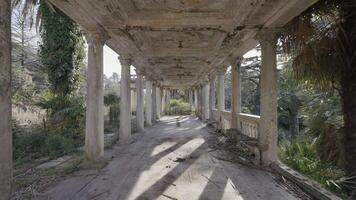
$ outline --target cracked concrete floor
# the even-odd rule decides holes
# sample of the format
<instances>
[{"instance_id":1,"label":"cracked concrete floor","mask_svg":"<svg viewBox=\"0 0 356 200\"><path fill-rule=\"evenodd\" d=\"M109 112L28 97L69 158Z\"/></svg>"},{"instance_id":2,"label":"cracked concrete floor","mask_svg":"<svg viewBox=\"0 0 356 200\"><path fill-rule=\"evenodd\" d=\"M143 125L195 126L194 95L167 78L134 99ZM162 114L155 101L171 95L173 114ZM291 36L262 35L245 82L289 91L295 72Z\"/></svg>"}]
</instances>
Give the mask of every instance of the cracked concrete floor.
<instances>
[{"instance_id":1,"label":"cracked concrete floor","mask_svg":"<svg viewBox=\"0 0 356 200\"><path fill-rule=\"evenodd\" d=\"M278 185L271 173L264 171L247 167L240 164L218 160L211 155L211 149L208 141L217 139L216 137L208 133L204 125L195 117L180 117L181 125L177 128L176 117L164 117L157 125L145 129L145 133L135 135L135 142L124 145L115 145L113 149L106 151L106 157L113 157L108 165L99 171L91 170L79 170L66 179L52 185L45 193L46 199L67 200L71 199L76 200L89 199L94 200L117 200L136 199L149 200L153 199L172 200L192 200L196 199L205 200L233 199L244 200L274 200L279 199L283 200L298 199L292 192Z\"/></svg>"}]
</instances>

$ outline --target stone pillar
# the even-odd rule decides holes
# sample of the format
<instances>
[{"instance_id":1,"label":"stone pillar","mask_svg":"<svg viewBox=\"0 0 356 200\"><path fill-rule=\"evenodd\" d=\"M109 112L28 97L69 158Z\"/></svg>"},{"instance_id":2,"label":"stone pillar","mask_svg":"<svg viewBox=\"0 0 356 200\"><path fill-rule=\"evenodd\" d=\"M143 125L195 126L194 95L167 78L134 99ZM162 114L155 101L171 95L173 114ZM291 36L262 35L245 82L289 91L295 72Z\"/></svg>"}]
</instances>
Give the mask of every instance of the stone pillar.
<instances>
[{"instance_id":1,"label":"stone pillar","mask_svg":"<svg viewBox=\"0 0 356 200\"><path fill-rule=\"evenodd\" d=\"M137 126L138 132L143 132L144 130L144 104L143 95L144 97L143 90L143 78L142 74L140 70L136 69L137 78L136 79L136 106L137 104L136 111L136 116Z\"/></svg>"},{"instance_id":2,"label":"stone pillar","mask_svg":"<svg viewBox=\"0 0 356 200\"><path fill-rule=\"evenodd\" d=\"M103 84L103 46L105 41L102 37L100 33L91 32L87 35L88 47L88 55L87 78L87 86L86 109L85 148L85 150L87 159L92 161L96 160L104 155L104 121Z\"/></svg>"},{"instance_id":3,"label":"stone pillar","mask_svg":"<svg viewBox=\"0 0 356 200\"><path fill-rule=\"evenodd\" d=\"M200 84L198 87L198 114L199 118L203 119L202 118L202 105L203 107L202 103L203 105L202 98L202 87Z\"/></svg>"},{"instance_id":4,"label":"stone pillar","mask_svg":"<svg viewBox=\"0 0 356 200\"><path fill-rule=\"evenodd\" d=\"M0 148L1 146L0 155L0 200L5 200L10 199L11 193L12 171L12 130L11 121L11 15L10 0L1 0L0 3L0 71L0 111L1 115L0 124Z\"/></svg>"},{"instance_id":5,"label":"stone pillar","mask_svg":"<svg viewBox=\"0 0 356 200\"><path fill-rule=\"evenodd\" d=\"M157 119L157 95L156 97L157 89L157 83L153 83L152 92L152 123L156 123Z\"/></svg>"},{"instance_id":6,"label":"stone pillar","mask_svg":"<svg viewBox=\"0 0 356 200\"><path fill-rule=\"evenodd\" d=\"M205 111L206 109L206 100L205 95L206 97L205 83L203 83L201 87L201 115L202 121L205 121L207 119Z\"/></svg>"},{"instance_id":7,"label":"stone pillar","mask_svg":"<svg viewBox=\"0 0 356 200\"><path fill-rule=\"evenodd\" d=\"M220 68L217 72L217 77L218 79L217 84L218 102L218 111L220 112L225 110L225 94L224 81L225 77L226 67L222 68Z\"/></svg>"},{"instance_id":8,"label":"stone pillar","mask_svg":"<svg viewBox=\"0 0 356 200\"><path fill-rule=\"evenodd\" d=\"M171 93L171 89L167 89L166 92L166 114L170 115L170 105Z\"/></svg>"},{"instance_id":9,"label":"stone pillar","mask_svg":"<svg viewBox=\"0 0 356 200\"><path fill-rule=\"evenodd\" d=\"M194 90L194 107L195 111L194 109L196 115L197 115L198 105L198 91L196 87Z\"/></svg>"},{"instance_id":10,"label":"stone pillar","mask_svg":"<svg viewBox=\"0 0 356 200\"><path fill-rule=\"evenodd\" d=\"M261 104L260 102L261 110L261 115L259 135L259 142L262 148L261 157L262 165L266 166L277 160L277 145L278 139L277 116L277 79L276 54L276 48L277 38L275 32L269 30L267 31L263 31L259 36L259 38L262 50L261 77L260 83L261 87Z\"/></svg>"},{"instance_id":11,"label":"stone pillar","mask_svg":"<svg viewBox=\"0 0 356 200\"><path fill-rule=\"evenodd\" d=\"M145 111L146 122L147 126L152 126L152 82L146 79L146 91L145 96L146 100L145 105L146 113Z\"/></svg>"},{"instance_id":12,"label":"stone pillar","mask_svg":"<svg viewBox=\"0 0 356 200\"><path fill-rule=\"evenodd\" d=\"M232 88L231 86L232 92L232 101L231 120L232 118L231 124L231 128L236 129L238 129L240 125L239 115L241 112L241 82L240 71L242 59L242 57L238 57L240 58L234 59L231 62L231 72Z\"/></svg>"},{"instance_id":13,"label":"stone pillar","mask_svg":"<svg viewBox=\"0 0 356 200\"><path fill-rule=\"evenodd\" d=\"M193 108L193 103L194 105L193 98L193 91L191 88L189 91L189 100L190 110L192 114Z\"/></svg>"},{"instance_id":14,"label":"stone pillar","mask_svg":"<svg viewBox=\"0 0 356 200\"><path fill-rule=\"evenodd\" d=\"M214 107L215 109L215 104L216 100L215 97L215 75L210 75L209 78L209 118L210 120L214 120L213 111Z\"/></svg>"},{"instance_id":15,"label":"stone pillar","mask_svg":"<svg viewBox=\"0 0 356 200\"><path fill-rule=\"evenodd\" d=\"M130 71L131 61L130 59L120 58L121 68L120 96L121 100L120 107L120 123L119 142L122 143L126 143L130 141L131 139L131 108L130 110L131 104L131 97L130 82L131 78Z\"/></svg>"},{"instance_id":16,"label":"stone pillar","mask_svg":"<svg viewBox=\"0 0 356 200\"><path fill-rule=\"evenodd\" d=\"M163 88L161 90L161 115L164 115L165 113L165 109L166 105L165 107L166 101L166 90L167 89Z\"/></svg>"},{"instance_id":17,"label":"stone pillar","mask_svg":"<svg viewBox=\"0 0 356 200\"><path fill-rule=\"evenodd\" d=\"M209 86L208 81L204 84L203 88L204 92L204 97L203 95L204 101L204 120L208 120L210 115L209 114Z\"/></svg>"},{"instance_id":18,"label":"stone pillar","mask_svg":"<svg viewBox=\"0 0 356 200\"><path fill-rule=\"evenodd\" d=\"M159 87L156 87L156 101L157 103L156 106L157 104L156 109L156 116L158 121L161 117L161 87L157 86Z\"/></svg>"}]
</instances>

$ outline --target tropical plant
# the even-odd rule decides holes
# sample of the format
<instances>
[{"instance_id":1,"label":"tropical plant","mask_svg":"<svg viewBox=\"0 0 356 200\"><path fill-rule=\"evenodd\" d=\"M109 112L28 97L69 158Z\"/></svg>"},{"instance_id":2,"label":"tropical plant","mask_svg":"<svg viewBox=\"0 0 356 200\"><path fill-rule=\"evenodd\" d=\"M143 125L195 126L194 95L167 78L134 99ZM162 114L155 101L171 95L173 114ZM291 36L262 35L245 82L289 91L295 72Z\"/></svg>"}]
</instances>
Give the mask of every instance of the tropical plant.
<instances>
[{"instance_id":1,"label":"tropical plant","mask_svg":"<svg viewBox=\"0 0 356 200\"><path fill-rule=\"evenodd\" d=\"M312 138L306 137L303 139L299 138L292 141L291 144L283 143L280 146L280 157L282 161L294 169L307 176L315 180L321 184L328 189L340 195L341 196L345 196L344 191L339 185L340 179L344 177L344 172L340 169L331 163L326 161L321 160L318 155L316 144Z\"/></svg>"},{"instance_id":2,"label":"tropical plant","mask_svg":"<svg viewBox=\"0 0 356 200\"><path fill-rule=\"evenodd\" d=\"M327 88L330 90L335 89L339 92L344 122L342 132L345 157L345 169L347 174L350 175L356 172L356 106L356 13L356 1L352 0L322 0L296 18L286 26L286 30L281 39L284 45L284 50L292 55L293 59L293 68L296 75L300 80L307 81L314 84L319 87ZM356 190L354 194L356 197Z\"/></svg>"}]
</instances>

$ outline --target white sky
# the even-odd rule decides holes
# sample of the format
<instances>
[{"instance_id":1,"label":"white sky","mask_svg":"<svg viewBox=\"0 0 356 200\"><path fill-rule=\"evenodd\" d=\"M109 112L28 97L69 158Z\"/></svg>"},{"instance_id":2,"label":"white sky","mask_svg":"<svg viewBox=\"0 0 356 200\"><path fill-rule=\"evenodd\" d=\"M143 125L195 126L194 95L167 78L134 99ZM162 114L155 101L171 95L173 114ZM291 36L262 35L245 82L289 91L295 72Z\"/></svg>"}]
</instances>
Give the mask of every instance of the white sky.
<instances>
[{"instance_id":1,"label":"white sky","mask_svg":"<svg viewBox=\"0 0 356 200\"><path fill-rule=\"evenodd\" d=\"M113 76L111 75L115 72L118 73L121 78L121 65L118 58L120 56L106 45L104 47L104 74L108 77ZM135 68L131 66L131 74L136 74L134 69Z\"/></svg>"},{"instance_id":2,"label":"white sky","mask_svg":"<svg viewBox=\"0 0 356 200\"><path fill-rule=\"evenodd\" d=\"M120 74L121 70L121 66L119 61L118 58L118 54L105 45L104 48L104 74L108 77L109 77L115 72L119 74Z\"/></svg>"}]
</instances>

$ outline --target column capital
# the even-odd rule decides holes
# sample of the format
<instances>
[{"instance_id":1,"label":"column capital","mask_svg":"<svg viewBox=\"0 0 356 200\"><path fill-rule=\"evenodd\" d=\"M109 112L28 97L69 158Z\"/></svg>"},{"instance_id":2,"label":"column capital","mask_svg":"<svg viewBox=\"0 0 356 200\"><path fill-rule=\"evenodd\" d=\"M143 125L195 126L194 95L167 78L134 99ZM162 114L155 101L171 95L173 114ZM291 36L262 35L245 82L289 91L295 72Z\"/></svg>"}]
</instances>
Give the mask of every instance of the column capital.
<instances>
[{"instance_id":1,"label":"column capital","mask_svg":"<svg viewBox=\"0 0 356 200\"><path fill-rule=\"evenodd\" d=\"M127 66L131 66L131 65L133 61L130 57L128 58L124 58L126 57L119 56L118 58L120 62L121 65Z\"/></svg>"},{"instance_id":2,"label":"column capital","mask_svg":"<svg viewBox=\"0 0 356 200\"><path fill-rule=\"evenodd\" d=\"M224 75L225 74L228 67L226 66L222 66L224 67L218 67L216 70L217 74L220 75Z\"/></svg>"},{"instance_id":3,"label":"column capital","mask_svg":"<svg viewBox=\"0 0 356 200\"><path fill-rule=\"evenodd\" d=\"M277 40L280 34L283 30L282 28L264 28L266 29L262 29L256 34L255 39L259 41L262 44L269 43L276 44L277 42Z\"/></svg>"},{"instance_id":4,"label":"column capital","mask_svg":"<svg viewBox=\"0 0 356 200\"><path fill-rule=\"evenodd\" d=\"M202 82L204 85L209 83L209 75L204 75L202 78Z\"/></svg>"},{"instance_id":5,"label":"column capital","mask_svg":"<svg viewBox=\"0 0 356 200\"><path fill-rule=\"evenodd\" d=\"M137 76L141 75L142 77L145 73L145 71L143 69L135 68L135 69Z\"/></svg>"},{"instance_id":6,"label":"column capital","mask_svg":"<svg viewBox=\"0 0 356 200\"><path fill-rule=\"evenodd\" d=\"M208 75L209 81L214 81L216 77L216 74L215 73L211 73Z\"/></svg>"},{"instance_id":7,"label":"column capital","mask_svg":"<svg viewBox=\"0 0 356 200\"><path fill-rule=\"evenodd\" d=\"M106 41L110 38L106 32L104 31L100 31L96 30L94 31L86 31L85 36L88 44L93 44L104 45Z\"/></svg>"},{"instance_id":8,"label":"column capital","mask_svg":"<svg viewBox=\"0 0 356 200\"><path fill-rule=\"evenodd\" d=\"M241 64L243 60L243 56L238 56L236 57L229 57L228 62L229 60L229 62L232 67L234 66L241 65Z\"/></svg>"}]
</instances>

